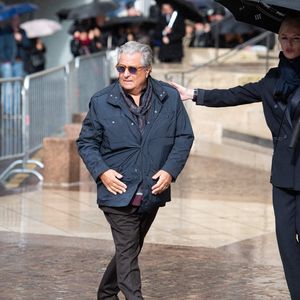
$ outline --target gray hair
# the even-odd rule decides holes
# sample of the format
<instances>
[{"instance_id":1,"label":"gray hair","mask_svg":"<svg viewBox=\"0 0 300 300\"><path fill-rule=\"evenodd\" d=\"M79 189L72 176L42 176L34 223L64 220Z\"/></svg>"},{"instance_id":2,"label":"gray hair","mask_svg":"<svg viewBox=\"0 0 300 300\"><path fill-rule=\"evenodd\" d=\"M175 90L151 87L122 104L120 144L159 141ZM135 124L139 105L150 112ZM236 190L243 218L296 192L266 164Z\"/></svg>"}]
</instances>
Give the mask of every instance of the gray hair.
<instances>
[{"instance_id":1,"label":"gray hair","mask_svg":"<svg viewBox=\"0 0 300 300\"><path fill-rule=\"evenodd\" d=\"M151 47L149 45L141 43L134 41L129 41L121 46L119 49L118 54L118 62L122 53L127 54L141 53L142 55L142 59L141 64L145 67L151 66L152 64L153 59L153 55Z\"/></svg>"}]
</instances>

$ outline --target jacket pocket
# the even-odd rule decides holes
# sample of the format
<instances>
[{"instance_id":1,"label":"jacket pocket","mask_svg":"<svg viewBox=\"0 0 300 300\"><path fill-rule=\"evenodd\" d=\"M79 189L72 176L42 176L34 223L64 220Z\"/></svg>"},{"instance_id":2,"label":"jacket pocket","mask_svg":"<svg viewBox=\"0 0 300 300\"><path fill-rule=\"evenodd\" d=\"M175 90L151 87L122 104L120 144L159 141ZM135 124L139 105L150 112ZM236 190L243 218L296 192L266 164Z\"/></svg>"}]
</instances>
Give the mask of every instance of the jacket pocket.
<instances>
[{"instance_id":1,"label":"jacket pocket","mask_svg":"<svg viewBox=\"0 0 300 300\"><path fill-rule=\"evenodd\" d=\"M106 143L106 147L107 147L113 150L128 145L128 136L129 132L128 127L128 123L121 117L111 117L113 118L105 119L103 123L104 127L103 138L104 139Z\"/></svg>"}]
</instances>

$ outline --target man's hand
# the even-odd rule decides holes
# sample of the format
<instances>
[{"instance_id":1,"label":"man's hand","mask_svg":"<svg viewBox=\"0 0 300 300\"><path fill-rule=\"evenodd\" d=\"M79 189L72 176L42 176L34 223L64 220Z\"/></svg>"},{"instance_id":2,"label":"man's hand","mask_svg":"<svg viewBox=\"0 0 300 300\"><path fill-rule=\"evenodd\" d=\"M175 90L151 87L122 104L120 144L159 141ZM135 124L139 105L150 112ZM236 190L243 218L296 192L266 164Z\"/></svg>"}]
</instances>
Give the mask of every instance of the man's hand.
<instances>
[{"instance_id":1,"label":"man's hand","mask_svg":"<svg viewBox=\"0 0 300 300\"><path fill-rule=\"evenodd\" d=\"M109 169L100 175L100 178L103 183L107 189L109 191L115 195L124 193L125 191L126 193L127 186L120 180L123 176L119 173L112 169Z\"/></svg>"},{"instance_id":2,"label":"man's hand","mask_svg":"<svg viewBox=\"0 0 300 300\"><path fill-rule=\"evenodd\" d=\"M18 32L15 32L14 35L15 40L18 42L20 42L22 39L22 34Z\"/></svg>"},{"instance_id":3,"label":"man's hand","mask_svg":"<svg viewBox=\"0 0 300 300\"><path fill-rule=\"evenodd\" d=\"M163 170L159 170L152 178L154 180L158 180L156 184L152 186L152 194L157 195L155 194L159 194L165 191L170 185L172 180L172 176L167 172Z\"/></svg>"},{"instance_id":4,"label":"man's hand","mask_svg":"<svg viewBox=\"0 0 300 300\"><path fill-rule=\"evenodd\" d=\"M166 36L164 36L162 40L164 44L169 44L170 42L169 38Z\"/></svg>"},{"instance_id":5,"label":"man's hand","mask_svg":"<svg viewBox=\"0 0 300 300\"><path fill-rule=\"evenodd\" d=\"M194 90L193 89L189 89L182 86L174 82L170 82L171 85L177 89L180 95L182 101L189 100L191 100L193 97Z\"/></svg>"}]
</instances>

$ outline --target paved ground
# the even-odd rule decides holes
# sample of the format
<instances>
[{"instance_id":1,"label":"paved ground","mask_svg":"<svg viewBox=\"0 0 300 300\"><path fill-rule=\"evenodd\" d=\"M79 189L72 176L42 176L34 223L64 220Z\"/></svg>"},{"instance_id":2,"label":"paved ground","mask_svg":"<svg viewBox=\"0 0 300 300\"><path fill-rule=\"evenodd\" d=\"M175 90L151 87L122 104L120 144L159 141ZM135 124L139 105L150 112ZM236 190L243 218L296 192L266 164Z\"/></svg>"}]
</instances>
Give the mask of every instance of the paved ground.
<instances>
[{"instance_id":1,"label":"paved ground","mask_svg":"<svg viewBox=\"0 0 300 300\"><path fill-rule=\"evenodd\" d=\"M245 299L289 299L287 293L281 266L268 265L251 258L251 253L254 249L259 250L257 244L264 244L271 248L275 247L273 234L212 250L207 248L197 247L184 247L153 244L146 244L140 259L143 279L143 287L145 299L212 299L236 300ZM95 299L96 288L106 265L111 257L113 246L111 241L87 239L79 239L28 234L23 235L12 233L0 233L1 249L0 299L7 300L18 299L35 300L50 299L70 299L86 300ZM237 248L243 249L243 255L235 253Z\"/></svg>"},{"instance_id":2,"label":"paved ground","mask_svg":"<svg viewBox=\"0 0 300 300\"><path fill-rule=\"evenodd\" d=\"M174 202L162 209L151 231L140 257L143 282L144 299L158 299L181 300L195 299L204 300L265 300L269 299L288 300L289 297L277 248L273 225L269 178L268 173L253 170L222 161L201 157L192 157L173 190ZM92 221L103 216L91 215L96 209L94 205L94 193L41 190L32 192L0 197L0 300L89 300L96 299L95 295L98 283L113 252L112 238L90 237L92 233L85 232L79 233L84 223L75 223L67 213L87 218L87 212L91 221L88 226L101 230L101 226ZM53 224L57 228L62 221L60 213L65 209L64 222L65 236L47 231L37 235L43 224ZM204 228L210 231L206 238L193 236L194 231L204 232ZM229 218L234 218L238 222L229 226ZM164 231L174 238L169 240L163 236ZM215 235L214 228L221 232L222 226L224 234ZM34 225L28 226L29 217L35 221ZM65 200L70 204L57 205ZM241 231L242 226L248 227L247 231ZM184 203L189 210L187 216L185 209ZM86 200L89 194L92 200ZM261 216L260 222L255 216ZM51 205L52 211L47 211ZM107 233L107 227L102 230Z\"/></svg>"}]
</instances>

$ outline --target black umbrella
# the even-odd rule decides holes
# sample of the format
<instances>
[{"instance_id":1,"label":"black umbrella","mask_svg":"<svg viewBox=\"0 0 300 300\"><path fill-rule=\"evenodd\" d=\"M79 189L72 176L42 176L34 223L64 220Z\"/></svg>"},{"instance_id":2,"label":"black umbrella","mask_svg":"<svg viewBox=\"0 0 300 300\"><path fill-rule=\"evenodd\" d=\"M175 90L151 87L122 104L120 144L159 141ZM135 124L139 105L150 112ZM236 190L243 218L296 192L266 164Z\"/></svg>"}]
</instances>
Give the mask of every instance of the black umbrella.
<instances>
[{"instance_id":1,"label":"black umbrella","mask_svg":"<svg viewBox=\"0 0 300 300\"><path fill-rule=\"evenodd\" d=\"M99 15L105 15L109 12L113 11L119 7L117 3L115 1L111 0L95 0L90 3L81 5L76 7L67 9L63 9L57 12L57 16L58 15L60 19L72 19L70 20L86 19L95 17Z\"/></svg>"},{"instance_id":2,"label":"black umbrella","mask_svg":"<svg viewBox=\"0 0 300 300\"><path fill-rule=\"evenodd\" d=\"M273 32L278 33L279 28L282 21L287 14L300 14L300 1L292 0L215 0L224 6L229 9L234 16L236 20L257 26Z\"/></svg>"},{"instance_id":3,"label":"black umbrella","mask_svg":"<svg viewBox=\"0 0 300 300\"><path fill-rule=\"evenodd\" d=\"M180 13L183 18L191 20L196 22L200 22L203 21L203 17L200 11L194 2L186 0L156 0L157 4L162 5L160 4L167 3L171 4L174 8L176 10Z\"/></svg>"},{"instance_id":4,"label":"black umbrella","mask_svg":"<svg viewBox=\"0 0 300 300\"><path fill-rule=\"evenodd\" d=\"M126 26L136 25L145 28L149 28L154 27L157 21L154 19L142 16L126 16L124 17L115 17L104 23L101 27L103 29L109 29L121 26L127 27Z\"/></svg>"},{"instance_id":5,"label":"black umbrella","mask_svg":"<svg viewBox=\"0 0 300 300\"><path fill-rule=\"evenodd\" d=\"M56 14L58 17L60 21L65 20L68 18L68 14L70 13L71 9L69 8L66 8L62 9L56 12Z\"/></svg>"}]
</instances>

